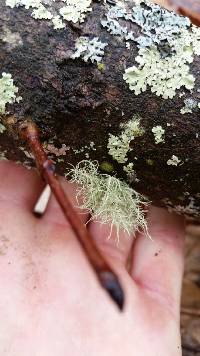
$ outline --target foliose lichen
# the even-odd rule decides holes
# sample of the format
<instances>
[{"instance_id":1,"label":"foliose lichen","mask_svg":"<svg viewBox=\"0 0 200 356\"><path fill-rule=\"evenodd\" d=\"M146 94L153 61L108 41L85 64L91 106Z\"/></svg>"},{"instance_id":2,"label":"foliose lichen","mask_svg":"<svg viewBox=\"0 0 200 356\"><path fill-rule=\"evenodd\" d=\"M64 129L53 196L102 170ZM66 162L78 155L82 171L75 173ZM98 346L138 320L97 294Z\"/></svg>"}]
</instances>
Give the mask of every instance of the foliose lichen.
<instances>
[{"instance_id":1,"label":"foliose lichen","mask_svg":"<svg viewBox=\"0 0 200 356\"><path fill-rule=\"evenodd\" d=\"M179 163L180 165L181 161L176 155L172 155L172 157L167 161L167 165L179 166L178 165Z\"/></svg>"},{"instance_id":2,"label":"foliose lichen","mask_svg":"<svg viewBox=\"0 0 200 356\"><path fill-rule=\"evenodd\" d=\"M163 143L164 141L164 137L163 137L165 133L165 130L161 127L163 126L157 125L159 126L154 126L152 129L153 135L154 133L155 142L156 144Z\"/></svg>"},{"instance_id":3,"label":"foliose lichen","mask_svg":"<svg viewBox=\"0 0 200 356\"><path fill-rule=\"evenodd\" d=\"M96 60L97 63L101 61L103 54L104 56L104 51L105 47L109 44L105 43L102 43L97 36L92 39L90 39L84 36L80 36L76 41L75 46L76 51L73 53L71 57L72 59L81 58L87 63L89 59L93 64Z\"/></svg>"},{"instance_id":4,"label":"foliose lichen","mask_svg":"<svg viewBox=\"0 0 200 356\"><path fill-rule=\"evenodd\" d=\"M193 60L193 51L191 47L187 46L175 55L162 59L160 53L155 46L150 48L143 48L139 50L139 55L135 59L139 66L133 66L126 69L123 77L129 86L130 90L134 90L135 96L145 91L150 87L152 92L159 96L161 96L165 99L174 97L177 89L179 89L183 86L190 91L194 86L195 79L193 75L189 73L190 67L185 63L191 63Z\"/></svg>"},{"instance_id":5,"label":"foliose lichen","mask_svg":"<svg viewBox=\"0 0 200 356\"><path fill-rule=\"evenodd\" d=\"M23 6L27 9L32 9L31 16L36 19L43 20L50 20L55 30L62 29L67 25L62 21L71 21L75 23L84 21L86 16L88 12L92 11L91 5L92 1L90 0L60 0L57 5L61 6L55 6L55 0L51 1L41 0L5 0L7 6L11 7L11 8Z\"/></svg>"},{"instance_id":6,"label":"foliose lichen","mask_svg":"<svg viewBox=\"0 0 200 356\"><path fill-rule=\"evenodd\" d=\"M62 1L66 3L66 5L60 9L60 13L64 20L71 21L75 23L79 21L79 22L83 22L85 19L87 12L93 11L92 10L91 5L92 1L90 0L64 0Z\"/></svg>"},{"instance_id":7,"label":"foliose lichen","mask_svg":"<svg viewBox=\"0 0 200 356\"><path fill-rule=\"evenodd\" d=\"M107 148L108 146L108 152L112 157L115 160L119 163L126 163L128 159L127 157L127 153L132 150L130 147L130 142L136 138L134 137L139 137L143 135L144 134L144 130L140 125L140 120L137 116L133 116L131 120L124 124L121 124L120 127L122 130L121 134L118 136L112 135L114 134L109 134L109 138Z\"/></svg>"},{"instance_id":8,"label":"foliose lichen","mask_svg":"<svg viewBox=\"0 0 200 356\"><path fill-rule=\"evenodd\" d=\"M194 109L198 107L198 102L192 98L188 98L184 100L184 104L185 104L183 108L181 108L180 112L181 114L192 113Z\"/></svg>"},{"instance_id":9,"label":"foliose lichen","mask_svg":"<svg viewBox=\"0 0 200 356\"><path fill-rule=\"evenodd\" d=\"M112 228L115 227L117 231L117 237L119 235L120 230L124 230L129 234L133 234L137 231L145 231L147 234L147 226L145 218L145 211L148 204L147 200L141 195L131 188L123 181L120 180L115 177L105 174L98 174L98 166L97 162L87 161L82 161L77 166L70 170L69 174L71 177L71 181L77 183L79 187L77 195L77 199L80 208L88 210L91 215L93 220L97 220L104 224L110 224L111 226L110 235L112 232Z\"/></svg>"},{"instance_id":10,"label":"foliose lichen","mask_svg":"<svg viewBox=\"0 0 200 356\"><path fill-rule=\"evenodd\" d=\"M127 36L137 43L139 50L138 55L135 59L138 65L127 67L123 76L129 87L137 95L144 91L149 87L153 93L166 99L173 98L176 94L176 90L184 87L189 90L193 89L195 82L195 78L190 72L189 64L193 62L195 55L200 55L200 29L190 23L190 21L186 18L164 9L159 6L146 1L140 1L138 5L132 8L132 13L130 14L123 9L119 13L130 22L136 23L140 28L141 35L135 38L130 30L124 37L126 40Z\"/></svg>"},{"instance_id":11,"label":"foliose lichen","mask_svg":"<svg viewBox=\"0 0 200 356\"><path fill-rule=\"evenodd\" d=\"M14 84L12 77L10 73L2 73L2 76L0 80L0 114L2 114L2 115L6 113L6 104L12 104L15 102L19 102L22 98L19 96L17 96L18 90L18 89Z\"/></svg>"}]
</instances>

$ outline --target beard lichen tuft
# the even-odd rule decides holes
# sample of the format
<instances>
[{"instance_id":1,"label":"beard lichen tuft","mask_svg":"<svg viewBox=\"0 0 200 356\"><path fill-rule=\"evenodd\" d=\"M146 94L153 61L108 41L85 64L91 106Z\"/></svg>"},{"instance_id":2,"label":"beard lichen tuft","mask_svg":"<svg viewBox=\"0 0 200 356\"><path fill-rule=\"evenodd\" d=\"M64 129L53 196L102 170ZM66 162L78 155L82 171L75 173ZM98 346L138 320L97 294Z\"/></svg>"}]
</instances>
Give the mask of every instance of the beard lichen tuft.
<instances>
[{"instance_id":1,"label":"beard lichen tuft","mask_svg":"<svg viewBox=\"0 0 200 356\"><path fill-rule=\"evenodd\" d=\"M115 177L105 174L98 173L98 164L95 160L94 162L85 160L80 162L77 166L72 168L67 175L71 176L71 181L78 184L77 201L81 208L87 210L91 215L91 220L99 221L104 224L110 224L111 226L110 235L114 226L117 232L117 238L119 238L120 231L123 230L129 234L134 234L138 231L144 231L148 236L147 225L145 214L146 210L149 203L144 197L128 186L128 184Z\"/></svg>"}]
</instances>

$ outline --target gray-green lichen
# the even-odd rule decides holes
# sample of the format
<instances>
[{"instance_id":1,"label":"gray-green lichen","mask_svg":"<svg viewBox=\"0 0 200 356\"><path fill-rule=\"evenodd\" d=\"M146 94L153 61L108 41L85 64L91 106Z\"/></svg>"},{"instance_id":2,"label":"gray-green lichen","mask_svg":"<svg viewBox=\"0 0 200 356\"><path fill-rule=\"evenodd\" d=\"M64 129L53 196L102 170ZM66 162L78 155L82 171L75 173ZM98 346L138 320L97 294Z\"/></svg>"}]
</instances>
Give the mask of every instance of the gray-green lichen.
<instances>
[{"instance_id":1,"label":"gray-green lichen","mask_svg":"<svg viewBox=\"0 0 200 356\"><path fill-rule=\"evenodd\" d=\"M108 146L108 152L112 157L115 160L119 163L126 163L128 159L127 156L128 152L131 151L130 144L131 141L135 139L135 137L139 137L143 135L144 134L144 130L140 125L140 120L138 117L134 116L132 119L125 124L119 125L122 130L122 131L119 136L116 136L111 134L110 133L107 148Z\"/></svg>"},{"instance_id":2,"label":"gray-green lichen","mask_svg":"<svg viewBox=\"0 0 200 356\"><path fill-rule=\"evenodd\" d=\"M183 108L181 108L180 112L181 114L192 113L194 109L196 109L198 106L198 102L192 98L188 98L184 100L184 104L185 104Z\"/></svg>"},{"instance_id":3,"label":"gray-green lichen","mask_svg":"<svg viewBox=\"0 0 200 356\"><path fill-rule=\"evenodd\" d=\"M72 59L81 58L87 63L89 59L93 64L96 60L97 63L101 61L103 54L104 56L104 51L105 47L109 44L105 43L102 43L97 36L92 39L82 36L81 36L76 40L75 47L76 50L71 57Z\"/></svg>"},{"instance_id":4,"label":"gray-green lichen","mask_svg":"<svg viewBox=\"0 0 200 356\"><path fill-rule=\"evenodd\" d=\"M12 104L15 102L19 102L22 98L19 96L17 96L18 90L18 89L14 84L12 77L10 73L2 73L2 76L0 80L0 114L2 114L2 115L6 113L6 104Z\"/></svg>"},{"instance_id":5,"label":"gray-green lichen","mask_svg":"<svg viewBox=\"0 0 200 356\"><path fill-rule=\"evenodd\" d=\"M129 234L133 234L138 230L147 232L147 227L145 217L145 206L149 205L144 197L131 188L124 182L112 176L105 174L98 174L98 165L96 162L88 161L82 161L74 168L69 172L72 182L78 183L79 189L78 187L77 200L80 205L81 203L81 208L89 211L93 220L99 221L102 223L111 225L110 235L112 232L112 228L115 227L117 231L117 237L119 235L120 230L124 230Z\"/></svg>"}]
</instances>

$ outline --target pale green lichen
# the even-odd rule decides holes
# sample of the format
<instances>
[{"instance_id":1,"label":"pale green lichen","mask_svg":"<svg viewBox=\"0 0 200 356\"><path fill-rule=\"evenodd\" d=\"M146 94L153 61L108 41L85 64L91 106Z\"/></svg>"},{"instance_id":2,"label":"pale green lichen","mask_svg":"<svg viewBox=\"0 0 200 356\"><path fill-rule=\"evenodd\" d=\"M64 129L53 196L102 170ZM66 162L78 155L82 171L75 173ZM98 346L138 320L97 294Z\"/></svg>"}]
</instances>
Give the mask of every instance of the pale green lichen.
<instances>
[{"instance_id":1,"label":"pale green lichen","mask_svg":"<svg viewBox=\"0 0 200 356\"><path fill-rule=\"evenodd\" d=\"M181 161L177 156L173 155L172 156L167 162L167 165L171 165L176 166L181 163Z\"/></svg>"},{"instance_id":2,"label":"pale green lichen","mask_svg":"<svg viewBox=\"0 0 200 356\"><path fill-rule=\"evenodd\" d=\"M6 5L12 8L17 7L24 6L26 10L33 9L31 16L36 19L43 20L50 20L55 30L62 29L66 26L63 20L67 21L71 21L75 23L84 21L86 16L88 12L92 11L91 4L92 0L60 0L59 4L55 4L55 0L51 1L41 0L6 0Z\"/></svg>"},{"instance_id":3,"label":"pale green lichen","mask_svg":"<svg viewBox=\"0 0 200 356\"><path fill-rule=\"evenodd\" d=\"M153 135L154 133L155 143L157 144L165 142L164 139L165 130L161 127L163 126L157 125L159 126L154 126L152 129Z\"/></svg>"},{"instance_id":4,"label":"pale green lichen","mask_svg":"<svg viewBox=\"0 0 200 356\"><path fill-rule=\"evenodd\" d=\"M125 124L121 124L120 126L122 130L121 134L118 136L114 136L116 135L109 134L109 138L107 148L108 146L108 152L112 157L115 160L119 163L126 163L128 159L127 157L127 153L131 150L130 146L130 142L136 138L134 137L139 137L143 135L144 134L144 130L140 125L140 120L138 117L134 116L132 119Z\"/></svg>"},{"instance_id":5,"label":"pale green lichen","mask_svg":"<svg viewBox=\"0 0 200 356\"><path fill-rule=\"evenodd\" d=\"M2 77L0 80L0 114L5 114L6 112L6 104L13 104L14 102L18 102L22 99L21 97L16 95L18 93L18 89L14 84L11 74L7 73L2 73Z\"/></svg>"},{"instance_id":6,"label":"pale green lichen","mask_svg":"<svg viewBox=\"0 0 200 356\"><path fill-rule=\"evenodd\" d=\"M52 20L52 24L53 22L54 29L61 29L65 28L65 24L64 23L59 15L57 15L53 17Z\"/></svg>"},{"instance_id":7,"label":"pale green lichen","mask_svg":"<svg viewBox=\"0 0 200 356\"><path fill-rule=\"evenodd\" d=\"M34 9L32 13L33 18L38 19L40 19L51 20L53 17L52 13L49 11L47 9L44 5L41 4L38 8Z\"/></svg>"},{"instance_id":8,"label":"pale green lichen","mask_svg":"<svg viewBox=\"0 0 200 356\"><path fill-rule=\"evenodd\" d=\"M185 63L191 63L193 60L193 51L191 46L185 46L184 49L175 55L167 57L163 59L160 53L156 47L147 48L139 50L139 55L135 59L139 66L133 66L126 69L123 78L129 85L130 90L133 90L136 96L142 92L146 91L148 86L150 87L152 92L158 96L162 96L164 99L171 98L176 95L176 90L183 86L190 91L194 86L195 79L193 75L189 73L189 66Z\"/></svg>"},{"instance_id":9,"label":"pale green lichen","mask_svg":"<svg viewBox=\"0 0 200 356\"><path fill-rule=\"evenodd\" d=\"M147 1L140 1L139 5L133 8L133 15L129 20L136 23L140 26L142 35L135 39L138 44L139 52L135 60L138 64L126 69L123 78L128 84L130 89L137 95L145 91L149 87L153 93L166 99L173 98L176 94L176 90L184 87L189 90L194 89L195 80L194 76L190 73L190 69L189 64L193 62L195 55L200 55L200 29L193 25L191 25L189 20L183 17L163 9L158 5L151 4Z\"/></svg>"},{"instance_id":10,"label":"pale green lichen","mask_svg":"<svg viewBox=\"0 0 200 356\"><path fill-rule=\"evenodd\" d=\"M104 50L107 45L107 43L102 43L97 36L92 39L82 36L81 36L76 40L75 47L76 51L73 53L71 57L72 59L81 58L87 63L89 59L93 64L96 60L97 63L101 61L102 57L104 54Z\"/></svg>"},{"instance_id":11,"label":"pale green lichen","mask_svg":"<svg viewBox=\"0 0 200 356\"><path fill-rule=\"evenodd\" d=\"M145 217L145 207L147 207L148 203L144 197L131 188L124 182L114 177L104 174L98 174L98 165L96 162L86 161L81 161L75 168L71 169L69 173L72 181L78 184L77 200L81 208L89 211L93 220L97 220L104 224L110 224L111 228L110 235L113 227L116 227L118 237L120 230L124 230L129 234L133 234L137 231L145 231L147 234L147 227Z\"/></svg>"},{"instance_id":12,"label":"pale green lichen","mask_svg":"<svg viewBox=\"0 0 200 356\"><path fill-rule=\"evenodd\" d=\"M92 11L91 4L92 1L90 0L65 0L66 5L60 9L60 13L63 18L68 21L71 21L75 23L79 21L79 22L83 22L87 13L88 12Z\"/></svg>"}]
</instances>

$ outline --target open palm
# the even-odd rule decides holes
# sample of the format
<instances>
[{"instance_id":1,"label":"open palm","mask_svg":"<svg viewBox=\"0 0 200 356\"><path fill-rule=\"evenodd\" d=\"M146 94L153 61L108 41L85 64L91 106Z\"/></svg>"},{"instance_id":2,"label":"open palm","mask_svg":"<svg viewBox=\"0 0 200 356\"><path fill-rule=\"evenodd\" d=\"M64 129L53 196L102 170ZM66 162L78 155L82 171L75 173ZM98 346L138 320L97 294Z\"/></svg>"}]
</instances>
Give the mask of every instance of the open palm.
<instances>
[{"instance_id":1,"label":"open palm","mask_svg":"<svg viewBox=\"0 0 200 356\"><path fill-rule=\"evenodd\" d=\"M159 208L152 207L148 214L149 232L153 240L141 235L135 239L121 233L119 244L116 244L114 233L108 241L109 227L95 222L88 224L88 228L100 249L118 275L125 291L126 298L125 309L121 314L105 292L99 285L93 272L74 234L53 197L52 196L45 215L40 220L33 216L32 209L37 198L44 185L36 172L28 170L9 162L0 162L0 322L0 356L142 356L181 356L181 346L179 321L180 315L180 297L183 268L183 245L184 227L182 219ZM76 187L69 183L62 181L70 199L76 204L75 193ZM126 266L131 250L133 258L128 272ZM84 223L88 220L88 214L79 214Z\"/></svg>"}]
</instances>

